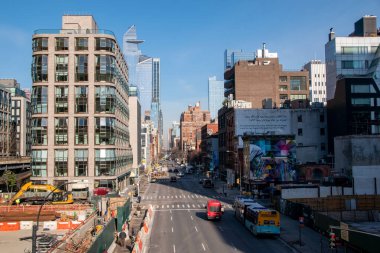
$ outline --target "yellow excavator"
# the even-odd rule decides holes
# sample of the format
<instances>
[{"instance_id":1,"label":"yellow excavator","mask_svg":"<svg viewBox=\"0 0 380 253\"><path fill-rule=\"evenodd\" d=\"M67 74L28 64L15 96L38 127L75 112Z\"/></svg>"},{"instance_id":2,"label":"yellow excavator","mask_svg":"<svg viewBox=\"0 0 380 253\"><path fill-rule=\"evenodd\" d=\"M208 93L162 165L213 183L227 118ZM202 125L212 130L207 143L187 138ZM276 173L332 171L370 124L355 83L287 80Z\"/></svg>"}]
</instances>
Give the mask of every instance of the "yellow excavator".
<instances>
[{"instance_id":1,"label":"yellow excavator","mask_svg":"<svg viewBox=\"0 0 380 253\"><path fill-rule=\"evenodd\" d=\"M37 193L40 192L53 192L52 197L48 200L51 200L51 204L71 204L74 202L72 193L66 192L56 188L55 186L47 184L33 184L33 182L29 182L25 184L24 184L18 192L9 200L8 204L11 205L15 203L17 199L19 199L27 192ZM23 198L23 202L39 203L43 201L44 197L38 197L36 193L35 196Z\"/></svg>"}]
</instances>

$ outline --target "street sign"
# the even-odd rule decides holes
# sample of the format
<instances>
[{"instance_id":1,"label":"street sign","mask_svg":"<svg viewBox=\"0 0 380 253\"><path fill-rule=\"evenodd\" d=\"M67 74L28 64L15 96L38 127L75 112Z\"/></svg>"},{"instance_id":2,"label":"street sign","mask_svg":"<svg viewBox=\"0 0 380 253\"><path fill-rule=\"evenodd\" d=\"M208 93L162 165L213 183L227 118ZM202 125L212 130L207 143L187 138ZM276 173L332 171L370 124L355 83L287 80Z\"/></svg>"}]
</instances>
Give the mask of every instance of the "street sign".
<instances>
[{"instance_id":1,"label":"street sign","mask_svg":"<svg viewBox=\"0 0 380 253\"><path fill-rule=\"evenodd\" d=\"M348 232L349 227L348 224L344 223L345 222L340 222L341 234L340 238L341 237L344 240L348 242L349 242L349 230Z\"/></svg>"},{"instance_id":2,"label":"street sign","mask_svg":"<svg viewBox=\"0 0 380 253\"><path fill-rule=\"evenodd\" d=\"M304 227L304 218L305 217L301 216L299 218L299 223L300 227Z\"/></svg>"}]
</instances>

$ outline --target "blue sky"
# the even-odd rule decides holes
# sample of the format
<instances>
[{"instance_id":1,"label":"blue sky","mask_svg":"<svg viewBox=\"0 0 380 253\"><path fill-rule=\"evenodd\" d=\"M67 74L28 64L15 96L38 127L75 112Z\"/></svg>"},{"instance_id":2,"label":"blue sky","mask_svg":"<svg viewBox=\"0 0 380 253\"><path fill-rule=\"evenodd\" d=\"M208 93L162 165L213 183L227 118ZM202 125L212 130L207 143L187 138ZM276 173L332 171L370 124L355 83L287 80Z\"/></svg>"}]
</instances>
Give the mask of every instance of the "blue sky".
<instances>
[{"instance_id":1,"label":"blue sky","mask_svg":"<svg viewBox=\"0 0 380 253\"><path fill-rule=\"evenodd\" d=\"M146 42L140 47L144 54L161 58L161 96L166 134L169 123L174 120L179 121L180 114L188 105L200 100L202 108L207 109L207 81L209 76L216 75L219 80L223 78L223 51L228 48L254 51L262 46L262 42L266 42L268 50L279 53L280 61L286 69L299 69L306 62L315 58L324 60L324 47L329 29L333 26L337 35L345 36L352 32L354 22L366 14L376 15L380 20L380 0L267 0L263 1L249 0L142 0L135 1L127 0L41 0L37 1L24 0L20 1L3 1L0 10L0 78L15 78L20 82L22 87L31 87L30 67L31 59L31 37L34 30L45 28L60 28L62 14L93 14L100 28L113 30L121 44L123 34L132 23L137 26L138 37Z\"/></svg>"}]
</instances>

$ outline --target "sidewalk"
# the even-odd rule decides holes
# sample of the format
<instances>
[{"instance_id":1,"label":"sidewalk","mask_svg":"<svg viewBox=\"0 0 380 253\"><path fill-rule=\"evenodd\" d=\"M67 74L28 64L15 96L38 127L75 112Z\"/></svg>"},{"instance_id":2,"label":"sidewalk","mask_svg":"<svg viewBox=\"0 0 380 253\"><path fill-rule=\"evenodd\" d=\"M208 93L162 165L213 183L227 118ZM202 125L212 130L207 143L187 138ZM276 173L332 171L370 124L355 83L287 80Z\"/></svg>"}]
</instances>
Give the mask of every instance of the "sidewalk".
<instances>
[{"instance_id":1,"label":"sidewalk","mask_svg":"<svg viewBox=\"0 0 380 253\"><path fill-rule=\"evenodd\" d=\"M235 197L239 195L240 194L239 189L235 187L236 188L228 189L227 187L227 183L223 181L219 180L215 180L214 183L214 188L217 193L221 195L221 198L231 202L231 203L234 201Z\"/></svg>"},{"instance_id":2,"label":"sidewalk","mask_svg":"<svg viewBox=\"0 0 380 253\"><path fill-rule=\"evenodd\" d=\"M300 245L299 240L300 238L299 233L300 229L298 220L294 220L286 215L281 215L280 223L281 225L281 232L280 239L285 243L294 249L299 252L318 253L329 253L333 251L329 247L329 242L328 238L322 235L316 231L308 227L304 226L301 230L301 240L302 246ZM265 200L258 200L259 203L265 206L269 205L271 201ZM338 248L332 252L340 253L344 253L344 248Z\"/></svg>"}]
</instances>

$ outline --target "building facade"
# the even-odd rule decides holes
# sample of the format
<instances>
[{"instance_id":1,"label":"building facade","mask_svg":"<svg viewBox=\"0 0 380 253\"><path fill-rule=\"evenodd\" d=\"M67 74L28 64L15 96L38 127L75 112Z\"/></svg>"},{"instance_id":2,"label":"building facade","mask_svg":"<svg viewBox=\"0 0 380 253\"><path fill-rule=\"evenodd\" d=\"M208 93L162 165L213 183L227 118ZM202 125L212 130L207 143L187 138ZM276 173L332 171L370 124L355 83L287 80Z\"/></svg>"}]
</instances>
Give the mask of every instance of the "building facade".
<instances>
[{"instance_id":1,"label":"building facade","mask_svg":"<svg viewBox=\"0 0 380 253\"><path fill-rule=\"evenodd\" d=\"M180 123L175 121L172 122L172 127L170 128L169 141L169 148L171 149L175 148L179 148L180 132Z\"/></svg>"},{"instance_id":2,"label":"building facade","mask_svg":"<svg viewBox=\"0 0 380 253\"><path fill-rule=\"evenodd\" d=\"M218 81L214 75L213 77L209 77L208 82L208 109L210 113L211 117L211 119L213 119L217 118L218 112L219 109L223 106L224 96L224 82L222 81Z\"/></svg>"},{"instance_id":3,"label":"building facade","mask_svg":"<svg viewBox=\"0 0 380 253\"><path fill-rule=\"evenodd\" d=\"M224 66L225 70L233 67L237 62L241 60L245 61L254 60L256 56L256 53L253 51L246 51L240 50L226 49L224 53Z\"/></svg>"},{"instance_id":4,"label":"building facade","mask_svg":"<svg viewBox=\"0 0 380 253\"><path fill-rule=\"evenodd\" d=\"M133 168L138 168L141 164L141 152L142 154L141 145L141 108L139 100L139 92L137 86L129 86L129 121L130 143L132 148L133 158Z\"/></svg>"},{"instance_id":5,"label":"building facade","mask_svg":"<svg viewBox=\"0 0 380 253\"><path fill-rule=\"evenodd\" d=\"M111 31L99 29L92 16L72 15L63 15L62 20L62 28L54 30L36 30L33 36L32 89L32 176L31 180L40 183L59 184L82 179L88 191L98 187L108 187L114 190L121 190L126 187L133 161L129 132L128 79L128 68L115 37Z\"/></svg>"},{"instance_id":6,"label":"building facade","mask_svg":"<svg viewBox=\"0 0 380 253\"><path fill-rule=\"evenodd\" d=\"M4 86L0 85L0 156L3 157L13 156L16 155L16 145L15 138L16 128L13 122L12 117L12 109L11 111L12 105L11 92Z\"/></svg>"},{"instance_id":7,"label":"building facade","mask_svg":"<svg viewBox=\"0 0 380 253\"><path fill-rule=\"evenodd\" d=\"M201 102L197 102L195 106L191 106L189 105L187 110L181 114L180 125L180 149L185 153L189 151L197 150L200 146L201 140L200 135L197 139L197 131L201 132L200 131L201 127L206 124L210 123L210 112L201 110L200 103Z\"/></svg>"},{"instance_id":8,"label":"building facade","mask_svg":"<svg viewBox=\"0 0 380 253\"><path fill-rule=\"evenodd\" d=\"M310 92L309 99L311 103L315 103L314 102L326 104L326 65L319 60L313 60L309 62L303 67L309 72L309 90Z\"/></svg>"},{"instance_id":9,"label":"building facade","mask_svg":"<svg viewBox=\"0 0 380 253\"><path fill-rule=\"evenodd\" d=\"M337 81L343 76L347 77L360 76L370 77L374 79L378 86L380 85L380 52L379 48L380 40L380 31L377 29L376 16L364 16L356 22L354 32L348 36L342 37L336 37L334 32L330 29L329 40L325 46L326 72L326 90L327 100L334 99L335 91Z\"/></svg>"},{"instance_id":10,"label":"building facade","mask_svg":"<svg viewBox=\"0 0 380 253\"><path fill-rule=\"evenodd\" d=\"M239 61L231 68L226 70L224 74L225 84L225 96L231 100L243 100L252 103L252 108L277 108L282 107L286 101L301 100L306 100L309 96L309 74L307 70L295 71L289 71L283 70L276 53L269 53L264 45L263 50L258 50L255 60L249 61Z\"/></svg>"}]
</instances>

